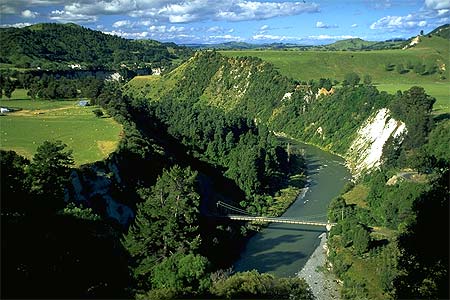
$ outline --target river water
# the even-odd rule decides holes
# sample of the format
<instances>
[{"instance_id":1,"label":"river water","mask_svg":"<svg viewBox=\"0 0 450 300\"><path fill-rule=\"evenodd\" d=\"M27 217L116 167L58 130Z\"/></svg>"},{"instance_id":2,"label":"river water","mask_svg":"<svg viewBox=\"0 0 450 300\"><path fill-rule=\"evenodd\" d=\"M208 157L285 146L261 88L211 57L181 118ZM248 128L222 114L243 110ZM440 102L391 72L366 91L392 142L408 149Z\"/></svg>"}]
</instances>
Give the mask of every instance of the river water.
<instances>
[{"instance_id":1,"label":"river water","mask_svg":"<svg viewBox=\"0 0 450 300\"><path fill-rule=\"evenodd\" d=\"M235 271L245 271L255 269L261 272L266 272L281 276L293 276L300 271L308 259L320 242L319 235L327 230L325 228L314 226L306 226L287 224L276 224L272 223L250 238L238 261L234 265ZM350 173L346 167L344 159L313 146L300 143L296 143L296 147L304 148L307 163L309 186L305 194L300 196L283 215L283 217L300 218L320 215L313 220L326 222L327 207L330 201L339 194L345 183L349 181L351 177Z\"/></svg>"}]
</instances>

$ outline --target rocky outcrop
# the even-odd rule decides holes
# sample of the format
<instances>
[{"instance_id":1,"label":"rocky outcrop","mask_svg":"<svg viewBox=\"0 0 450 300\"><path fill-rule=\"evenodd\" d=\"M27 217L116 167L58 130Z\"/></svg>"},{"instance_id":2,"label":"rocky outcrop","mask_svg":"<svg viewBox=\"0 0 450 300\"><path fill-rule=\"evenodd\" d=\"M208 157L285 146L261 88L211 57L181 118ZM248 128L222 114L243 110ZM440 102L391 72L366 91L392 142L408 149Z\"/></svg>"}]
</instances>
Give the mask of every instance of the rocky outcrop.
<instances>
[{"instance_id":1,"label":"rocky outcrop","mask_svg":"<svg viewBox=\"0 0 450 300\"><path fill-rule=\"evenodd\" d=\"M402 139L402 135L408 131L404 123L391 118L391 112L386 108L382 108L366 120L366 121L360 128L355 139L351 145L346 155L348 159L348 165L354 175L358 176L365 171L369 171L374 168L379 166L381 162L383 147L390 137L397 139Z\"/></svg>"}]
</instances>

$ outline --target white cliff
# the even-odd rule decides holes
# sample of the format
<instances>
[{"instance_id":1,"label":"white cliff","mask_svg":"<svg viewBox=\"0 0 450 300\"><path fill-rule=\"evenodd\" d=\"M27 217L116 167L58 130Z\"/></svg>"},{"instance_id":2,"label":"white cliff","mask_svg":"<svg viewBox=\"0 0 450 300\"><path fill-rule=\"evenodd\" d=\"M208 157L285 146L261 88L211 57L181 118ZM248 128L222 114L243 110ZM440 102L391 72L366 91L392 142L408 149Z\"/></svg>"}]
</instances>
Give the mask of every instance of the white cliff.
<instances>
[{"instance_id":1,"label":"white cliff","mask_svg":"<svg viewBox=\"0 0 450 300\"><path fill-rule=\"evenodd\" d=\"M401 138L402 134L407 132L407 129L404 123L391 118L390 111L386 108L378 110L378 111L366 120L366 121L360 128L357 133L357 136L350 147L346 155L349 159L349 167L356 176L360 175L363 171L368 171L381 165L381 161L383 147L386 142L391 136L395 138Z\"/></svg>"}]
</instances>

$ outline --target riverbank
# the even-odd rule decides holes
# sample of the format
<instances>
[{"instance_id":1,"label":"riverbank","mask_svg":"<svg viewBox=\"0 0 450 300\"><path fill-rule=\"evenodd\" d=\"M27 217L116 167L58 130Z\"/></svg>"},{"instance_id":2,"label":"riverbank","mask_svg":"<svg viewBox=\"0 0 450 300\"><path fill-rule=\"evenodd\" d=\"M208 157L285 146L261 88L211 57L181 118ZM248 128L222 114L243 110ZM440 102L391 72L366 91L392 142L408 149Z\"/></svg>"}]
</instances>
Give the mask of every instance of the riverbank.
<instances>
[{"instance_id":1,"label":"riverbank","mask_svg":"<svg viewBox=\"0 0 450 300\"><path fill-rule=\"evenodd\" d=\"M317 300L340 299L339 294L339 287L333 274L329 273L328 271L324 271L324 268L326 260L326 244L327 240L326 233L324 233L319 236L321 242L309 258L302 270L297 274L299 277L303 277L311 288L312 291Z\"/></svg>"}]
</instances>

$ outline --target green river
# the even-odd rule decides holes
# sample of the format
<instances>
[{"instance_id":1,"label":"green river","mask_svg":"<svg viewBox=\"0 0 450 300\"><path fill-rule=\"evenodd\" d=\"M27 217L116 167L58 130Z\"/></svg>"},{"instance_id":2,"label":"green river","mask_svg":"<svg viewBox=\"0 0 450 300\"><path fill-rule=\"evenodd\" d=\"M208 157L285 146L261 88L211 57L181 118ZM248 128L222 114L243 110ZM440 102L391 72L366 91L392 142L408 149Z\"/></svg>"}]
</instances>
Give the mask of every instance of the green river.
<instances>
[{"instance_id":1,"label":"green river","mask_svg":"<svg viewBox=\"0 0 450 300\"><path fill-rule=\"evenodd\" d=\"M327 230L323 227L295 225L289 224L276 224L272 223L250 238L238 261L234 265L235 271L245 271L255 269L261 272L268 272L280 276L293 276L300 271L308 259L320 242L319 235ZM308 169L308 175L309 187L304 195L300 195L287 211L283 215L283 217L298 218L306 218L310 216L316 216L315 221L326 221L327 207L331 200L339 194L345 183L349 181L351 177L349 170L345 167L345 160L337 156L324 151L316 147L296 142L296 147L304 148Z\"/></svg>"}]
</instances>

